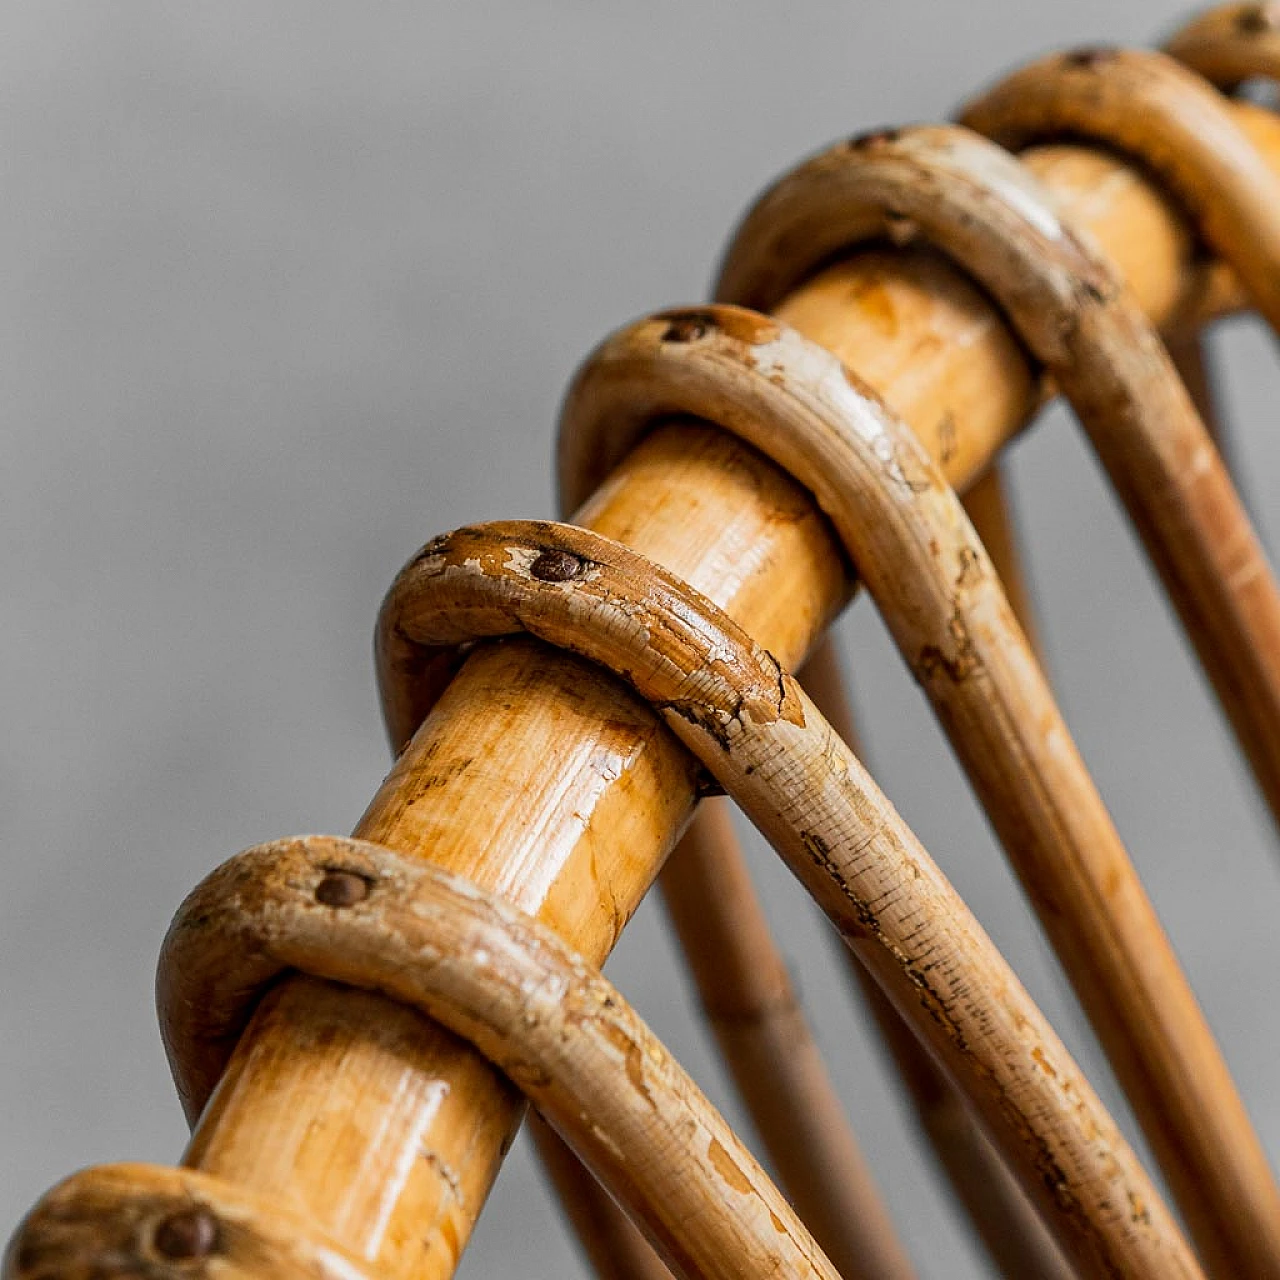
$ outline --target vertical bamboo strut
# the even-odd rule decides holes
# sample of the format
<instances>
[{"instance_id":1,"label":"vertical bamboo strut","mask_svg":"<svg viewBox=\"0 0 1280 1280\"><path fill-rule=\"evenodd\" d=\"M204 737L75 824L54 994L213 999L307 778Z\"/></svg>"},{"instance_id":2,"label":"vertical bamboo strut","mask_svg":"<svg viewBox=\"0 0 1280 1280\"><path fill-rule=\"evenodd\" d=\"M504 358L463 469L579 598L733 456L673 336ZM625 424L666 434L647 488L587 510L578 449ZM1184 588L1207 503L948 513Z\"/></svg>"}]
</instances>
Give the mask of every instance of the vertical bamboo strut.
<instances>
[{"instance_id":1,"label":"vertical bamboo strut","mask_svg":"<svg viewBox=\"0 0 1280 1280\"><path fill-rule=\"evenodd\" d=\"M400 758L356 832L469 877L540 918L592 961L602 960L651 881L691 810L699 777L687 756L640 702L585 663L522 640L477 649ZM375 1261L388 1280L449 1276L495 1174L519 1111L511 1090L475 1053L430 1022L379 997L307 979L290 979L263 1002L192 1139L186 1161L309 1214L350 1252ZM671 424L655 432L584 507L578 520L656 559L724 607L788 667L796 666L849 591L830 532L806 495L748 448L696 424ZM958 486L972 479L1028 417L1038 390L1018 348L984 298L930 253L866 253L814 277L781 305L780 316L845 359L914 427ZM1159 194L1117 160L1083 148L1052 147L1028 153L1025 160L1118 264L1149 313L1161 324L1237 301L1230 279L1195 265L1187 232ZM1274 170L1280 170L1280 123L1242 106L1235 110Z\"/></svg>"}]
</instances>

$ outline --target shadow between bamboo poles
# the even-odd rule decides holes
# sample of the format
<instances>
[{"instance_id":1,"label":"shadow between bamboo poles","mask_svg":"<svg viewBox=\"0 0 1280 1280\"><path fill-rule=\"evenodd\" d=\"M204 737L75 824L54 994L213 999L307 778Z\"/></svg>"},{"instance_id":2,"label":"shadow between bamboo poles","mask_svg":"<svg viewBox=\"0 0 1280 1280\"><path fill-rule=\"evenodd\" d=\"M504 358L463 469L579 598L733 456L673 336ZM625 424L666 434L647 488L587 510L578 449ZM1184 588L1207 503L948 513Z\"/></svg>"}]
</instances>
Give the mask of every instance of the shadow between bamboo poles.
<instances>
[{"instance_id":1,"label":"shadow between bamboo poles","mask_svg":"<svg viewBox=\"0 0 1280 1280\"><path fill-rule=\"evenodd\" d=\"M1166 355L1109 268L1072 235L1023 169L1005 153L963 128L937 127L869 135L823 153L784 178L747 215L727 256L722 293L764 304L833 250L884 233L904 241L921 235L967 265L990 291L1069 397L1164 579L1270 798L1280 796L1280 685L1280 594L1229 478ZM960 667L942 660L940 671L915 666L1099 1035L1209 1265L1223 1275L1280 1274L1280 1195L1230 1077L1095 789L1074 753L1060 757L1051 733L1035 726L1039 699L1016 664L1001 668L987 706L965 685L969 626L960 623ZM858 566L876 595L870 563ZM909 662L916 649L896 633ZM881 601L891 631L901 625Z\"/></svg>"},{"instance_id":2,"label":"shadow between bamboo poles","mask_svg":"<svg viewBox=\"0 0 1280 1280\"><path fill-rule=\"evenodd\" d=\"M841 1275L876 1280L909 1280L915 1273L852 1132L753 887L733 831L727 803L715 796L703 799L689 827L665 865L659 883L671 922L720 1053L789 1200ZM583 1248L599 1275L620 1280L647 1280L661 1264L622 1212L545 1125L533 1129L539 1152Z\"/></svg>"},{"instance_id":3,"label":"shadow between bamboo poles","mask_svg":"<svg viewBox=\"0 0 1280 1280\"><path fill-rule=\"evenodd\" d=\"M453 645L522 629L616 671L650 702L769 839L963 1090L1026 1183L1068 1254L1090 1275L1166 1277L1201 1274L1159 1195L1070 1057L973 917L851 754L796 683L734 623L684 584L623 547L570 525L507 523L459 531L428 544L397 580L381 615L380 670L385 691L400 689L408 706L447 679ZM770 354L757 347L757 390L776 401L774 356L784 354L799 385L828 392L853 415L844 374L825 352L809 348L818 368L798 360L807 344L785 341ZM786 423L767 413L764 418L786 435Z\"/></svg>"},{"instance_id":4,"label":"shadow between bamboo poles","mask_svg":"<svg viewBox=\"0 0 1280 1280\"><path fill-rule=\"evenodd\" d=\"M723 1058L790 1199L842 1274L907 1278L915 1274L851 1130L753 886L734 834L727 804L714 797L702 802L687 832L665 866L659 881L665 904Z\"/></svg>"},{"instance_id":5,"label":"shadow between bamboo poles","mask_svg":"<svg viewBox=\"0 0 1280 1280\"><path fill-rule=\"evenodd\" d=\"M842 1274L908 1275L911 1269L836 1097L749 876L724 802L705 799L658 881L707 1021L792 1202ZM911 1093L923 1130L992 1258L1008 1277L1066 1278L1071 1274L1034 1210L947 1082L861 965L842 947ZM536 1125L534 1138L586 1251L600 1275L643 1280L657 1260L625 1217L545 1125ZM998 469L993 467L966 495L966 506L1025 630L1031 610ZM854 747L852 720L839 683L833 640L822 639L799 678L844 741Z\"/></svg>"},{"instance_id":6,"label":"shadow between bamboo poles","mask_svg":"<svg viewBox=\"0 0 1280 1280\"><path fill-rule=\"evenodd\" d=\"M285 981L253 1020L183 1159L251 1190L278 1192L395 1280L442 1280L451 1273L506 1149L512 1120L493 1074L473 1052L405 1010L373 996L298 979ZM663 857L692 800L679 754L614 683L538 645L514 643L476 653L462 668L439 714L404 755L360 822L360 833L481 879L553 923L575 946L601 957ZM787 662L797 662L840 600L842 588L829 571L829 545L790 485L746 447L687 423L659 429L581 514L669 564L725 605ZM780 308L787 320L851 360L915 426L955 483L964 485L1023 424L1035 401L1031 371L992 309L962 276L931 255L910 251L861 254L806 281ZM1188 325L1243 304L1231 271L1199 260L1175 208L1132 166L1102 150L1048 145L1025 153L1024 163L1055 190L1119 263L1149 315L1163 327ZM551 751L562 761L587 826L564 823L537 784L535 764ZM1280 126L1270 114L1241 103L1232 110L1274 171L1280 171ZM507 824L489 821L495 796L519 795L521 827L535 825L544 844L534 862ZM600 855L596 886L576 874L592 854L592 832L608 829L631 855L624 863ZM585 762L602 754L621 763L619 782L596 793L584 790ZM719 546L763 549L749 567L730 571ZM303 1114L323 1140L305 1140L295 1121ZM479 749L491 763L483 772L469 766ZM413 800L430 783L430 812Z\"/></svg>"}]
</instances>

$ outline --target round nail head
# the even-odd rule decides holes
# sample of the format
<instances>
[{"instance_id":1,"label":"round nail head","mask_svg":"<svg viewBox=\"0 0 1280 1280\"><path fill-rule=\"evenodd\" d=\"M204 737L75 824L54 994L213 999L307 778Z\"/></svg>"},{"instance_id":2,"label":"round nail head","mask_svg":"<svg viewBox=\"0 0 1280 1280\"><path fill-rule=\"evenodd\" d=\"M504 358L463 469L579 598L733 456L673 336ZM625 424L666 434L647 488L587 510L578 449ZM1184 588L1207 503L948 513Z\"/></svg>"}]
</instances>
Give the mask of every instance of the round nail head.
<instances>
[{"instance_id":1,"label":"round nail head","mask_svg":"<svg viewBox=\"0 0 1280 1280\"><path fill-rule=\"evenodd\" d=\"M354 873L343 871L328 871L315 890L315 899L324 905L336 908L349 907L363 900L368 895L369 885L364 878Z\"/></svg>"},{"instance_id":2,"label":"round nail head","mask_svg":"<svg viewBox=\"0 0 1280 1280\"><path fill-rule=\"evenodd\" d=\"M155 1251L167 1258L177 1260L199 1258L210 1254L216 1246L218 1233L216 1220L207 1209L195 1207L174 1213L159 1223L154 1234Z\"/></svg>"},{"instance_id":3,"label":"round nail head","mask_svg":"<svg viewBox=\"0 0 1280 1280\"><path fill-rule=\"evenodd\" d=\"M530 574L539 580L549 582L562 582L571 580L581 572L582 564L578 558L565 551L557 549L544 550L530 565Z\"/></svg>"}]
</instances>

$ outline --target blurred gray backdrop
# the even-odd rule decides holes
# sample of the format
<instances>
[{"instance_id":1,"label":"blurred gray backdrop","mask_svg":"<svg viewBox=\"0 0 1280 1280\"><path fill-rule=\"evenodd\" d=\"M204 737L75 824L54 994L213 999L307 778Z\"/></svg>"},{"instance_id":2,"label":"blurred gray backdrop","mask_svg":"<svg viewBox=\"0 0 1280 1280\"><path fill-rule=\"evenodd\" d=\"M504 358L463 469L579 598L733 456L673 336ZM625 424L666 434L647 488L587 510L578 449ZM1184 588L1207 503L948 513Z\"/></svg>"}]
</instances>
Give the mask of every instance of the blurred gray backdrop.
<instances>
[{"instance_id":1,"label":"blurred gray backdrop","mask_svg":"<svg viewBox=\"0 0 1280 1280\"><path fill-rule=\"evenodd\" d=\"M369 659L374 612L396 569L430 535L467 521L550 514L553 412L574 363L607 331L647 309L701 298L727 229L765 181L830 139L879 124L938 118L1002 70L1039 51L1092 40L1152 42L1186 11L1158 0L934 3L352 4L225 0L219 4L10 0L0 44L0 257L4 427L0 947L0 1235L53 1180L92 1161L177 1159L185 1134L154 1026L153 961L170 912L203 873L242 846L297 831L349 831L388 766ZM1270 1152L1280 1151L1280 1010L1270 998L1280 877L1274 838L1184 646L1076 431L1053 410L1010 455L1053 668L1067 713L1207 1008ZM941 739L864 601L842 625L877 774L1115 1102L1114 1090ZM979 1276L985 1267L939 1188L801 895L758 847L752 854L844 1095L924 1275ZM522 1140L500 1179L460 1274L557 1278L585 1275ZM1275 351L1251 320L1220 325L1213 341L1251 504L1273 549L1280 468ZM609 970L728 1112L739 1117L700 1034L659 911L645 904Z\"/></svg>"}]
</instances>

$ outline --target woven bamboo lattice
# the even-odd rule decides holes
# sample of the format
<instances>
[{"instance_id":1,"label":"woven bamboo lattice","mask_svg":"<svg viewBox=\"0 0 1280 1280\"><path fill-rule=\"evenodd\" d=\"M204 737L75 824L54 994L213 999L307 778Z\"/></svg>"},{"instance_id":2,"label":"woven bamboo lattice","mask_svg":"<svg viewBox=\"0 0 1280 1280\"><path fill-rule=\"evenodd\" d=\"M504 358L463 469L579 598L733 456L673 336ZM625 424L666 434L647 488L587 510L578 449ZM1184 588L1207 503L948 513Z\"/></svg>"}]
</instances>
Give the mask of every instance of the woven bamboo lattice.
<instances>
[{"instance_id":1,"label":"woven bamboo lattice","mask_svg":"<svg viewBox=\"0 0 1280 1280\"><path fill-rule=\"evenodd\" d=\"M725 805L738 804L836 927L932 1148L997 1268L1006 1276L1280 1277L1280 1194L1225 1063L1042 674L997 467L1000 450L1053 393L1067 398L1143 543L1274 814L1280 818L1280 592L1215 443L1197 331L1210 318L1249 305L1280 329L1280 119L1234 94L1246 82L1280 78L1280 8L1250 4L1215 9L1160 51L1088 49L1037 60L971 102L952 125L879 131L830 147L779 179L748 212L726 250L713 303L657 313L606 338L569 386L560 422L559 477L566 523L501 521L431 540L391 586L378 623L379 684L397 762L350 838L305 835L248 849L211 874L178 910L159 962L161 1028L193 1136L181 1168L121 1164L86 1170L51 1190L14 1234L4 1261L8 1280L107 1277L443 1278L451 1275L528 1101L543 1161L598 1272L619 1277L907 1277L913 1272L838 1102L736 846ZM1169 1192L1169 1204L1007 962L862 765L826 625L864 585L964 767L1124 1089ZM716 1039L779 1180L771 1177L598 968L653 881L658 881ZM917 377L910 331L891 345L860 310L860 288L887 282L938 332L967 333ZM272 1186L261 1155L302 1111L318 1139L288 1199ZM511 831L538 831L537 856L512 863ZM603 740L626 766L602 775L589 761Z\"/></svg>"}]
</instances>

